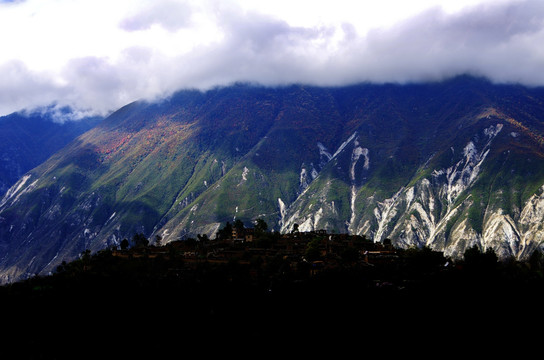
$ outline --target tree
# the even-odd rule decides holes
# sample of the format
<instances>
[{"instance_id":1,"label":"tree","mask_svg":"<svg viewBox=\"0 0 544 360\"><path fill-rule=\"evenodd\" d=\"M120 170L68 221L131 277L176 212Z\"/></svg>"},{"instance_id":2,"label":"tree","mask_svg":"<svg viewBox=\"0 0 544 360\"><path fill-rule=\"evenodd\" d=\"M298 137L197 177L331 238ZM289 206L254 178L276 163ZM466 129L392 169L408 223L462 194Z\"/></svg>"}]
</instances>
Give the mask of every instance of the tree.
<instances>
[{"instance_id":1,"label":"tree","mask_svg":"<svg viewBox=\"0 0 544 360\"><path fill-rule=\"evenodd\" d=\"M217 239L222 240L229 239L232 235L232 230L233 228L231 223L227 221L224 227L217 232L216 237Z\"/></svg>"},{"instance_id":2,"label":"tree","mask_svg":"<svg viewBox=\"0 0 544 360\"><path fill-rule=\"evenodd\" d=\"M296 223L293 224L292 233L298 233L299 231L299 225Z\"/></svg>"},{"instance_id":3,"label":"tree","mask_svg":"<svg viewBox=\"0 0 544 360\"><path fill-rule=\"evenodd\" d=\"M441 267L445 264L446 260L442 252L435 251L426 245L420 248L416 247L412 247L404 251L404 262L406 266L405 271L412 272L415 274L419 274L437 271Z\"/></svg>"},{"instance_id":4,"label":"tree","mask_svg":"<svg viewBox=\"0 0 544 360\"><path fill-rule=\"evenodd\" d=\"M243 231L245 227L243 223L240 219L236 219L234 224L234 228L239 232Z\"/></svg>"},{"instance_id":5,"label":"tree","mask_svg":"<svg viewBox=\"0 0 544 360\"><path fill-rule=\"evenodd\" d=\"M195 247L196 249L197 242L195 238L190 237L185 240L184 240L186 245L190 248L194 249Z\"/></svg>"},{"instance_id":6,"label":"tree","mask_svg":"<svg viewBox=\"0 0 544 360\"><path fill-rule=\"evenodd\" d=\"M85 251L80 254L80 258L82 261L83 267L83 271L85 271L87 270L91 260L91 250L87 249Z\"/></svg>"},{"instance_id":7,"label":"tree","mask_svg":"<svg viewBox=\"0 0 544 360\"><path fill-rule=\"evenodd\" d=\"M259 218L256 220L255 227L255 231L257 234L261 234L267 232L268 228L268 226L266 222L261 218Z\"/></svg>"},{"instance_id":8,"label":"tree","mask_svg":"<svg viewBox=\"0 0 544 360\"><path fill-rule=\"evenodd\" d=\"M477 270L495 270L498 260L498 258L493 249L489 248L485 252L481 252L481 251L477 245L474 246L465 250L464 255L464 259L466 267L470 269Z\"/></svg>"},{"instance_id":9,"label":"tree","mask_svg":"<svg viewBox=\"0 0 544 360\"><path fill-rule=\"evenodd\" d=\"M145 236L145 235L141 233L138 233L134 235L132 240L135 247L147 247L149 243L149 241Z\"/></svg>"},{"instance_id":10,"label":"tree","mask_svg":"<svg viewBox=\"0 0 544 360\"><path fill-rule=\"evenodd\" d=\"M84 261L88 262L90 260L91 256L91 250L87 249L80 254L80 258Z\"/></svg>"},{"instance_id":11,"label":"tree","mask_svg":"<svg viewBox=\"0 0 544 360\"><path fill-rule=\"evenodd\" d=\"M162 244L162 237L160 235L156 235L155 238L155 246L160 247Z\"/></svg>"},{"instance_id":12,"label":"tree","mask_svg":"<svg viewBox=\"0 0 544 360\"><path fill-rule=\"evenodd\" d=\"M209 239L207 234L197 234L197 237L200 242L203 243L207 242Z\"/></svg>"},{"instance_id":13,"label":"tree","mask_svg":"<svg viewBox=\"0 0 544 360\"><path fill-rule=\"evenodd\" d=\"M126 238L122 240L120 244L121 248L121 250L124 250L128 249L129 245L129 242Z\"/></svg>"}]
</instances>

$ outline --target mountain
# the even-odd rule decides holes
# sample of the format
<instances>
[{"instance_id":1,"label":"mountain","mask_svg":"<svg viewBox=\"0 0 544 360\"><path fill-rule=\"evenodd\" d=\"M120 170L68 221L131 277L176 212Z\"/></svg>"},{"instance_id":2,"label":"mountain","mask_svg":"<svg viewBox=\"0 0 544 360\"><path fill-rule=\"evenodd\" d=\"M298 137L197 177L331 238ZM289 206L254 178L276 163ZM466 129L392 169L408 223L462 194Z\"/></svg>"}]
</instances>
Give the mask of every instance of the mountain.
<instances>
[{"instance_id":1,"label":"mountain","mask_svg":"<svg viewBox=\"0 0 544 360\"><path fill-rule=\"evenodd\" d=\"M264 219L272 230L287 232L297 225L301 232L315 229L362 234L378 242L388 238L398 247L427 246L455 258L473 245L493 250L502 258L525 258L542 245L544 206L544 121L544 89L492 84L484 79L462 76L441 82L414 84L363 84L331 88L296 85L272 88L242 84L205 91L185 90L157 103L135 102L120 109L23 176L0 201L0 271L4 282L54 270L62 261L72 259L85 250L97 251L141 232L152 240L159 234L165 242L202 234L212 236L228 221L241 220L248 226L258 218Z\"/></svg>"},{"instance_id":2,"label":"mountain","mask_svg":"<svg viewBox=\"0 0 544 360\"><path fill-rule=\"evenodd\" d=\"M12 186L28 171L42 163L55 152L59 150L72 140L97 124L102 119L98 117L88 117L75 121L59 121L55 115L62 116L66 119L73 112L69 109L63 109L60 113L51 108L29 112L17 112L0 118L0 196L4 195L8 189Z\"/></svg>"}]
</instances>

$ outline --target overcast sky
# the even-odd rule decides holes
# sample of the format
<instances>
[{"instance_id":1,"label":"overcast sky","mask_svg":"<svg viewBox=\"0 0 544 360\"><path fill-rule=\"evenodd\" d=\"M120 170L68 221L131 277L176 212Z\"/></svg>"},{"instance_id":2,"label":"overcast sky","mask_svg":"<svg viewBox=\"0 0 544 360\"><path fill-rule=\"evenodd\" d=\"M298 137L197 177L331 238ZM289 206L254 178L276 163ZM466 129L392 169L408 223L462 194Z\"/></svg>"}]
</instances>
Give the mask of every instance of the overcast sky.
<instances>
[{"instance_id":1,"label":"overcast sky","mask_svg":"<svg viewBox=\"0 0 544 360\"><path fill-rule=\"evenodd\" d=\"M339 0L329 1L275 0L269 1L247 0L232 1L207 0L0 0L0 115L55 102L82 110L106 113L137 99L153 99L183 88L207 88L240 80L272 85L297 82L320 85L340 85L365 81L384 82L428 81L463 73L485 76L496 82L518 82L528 85L544 85L544 0L383 0L361 1Z\"/></svg>"}]
</instances>

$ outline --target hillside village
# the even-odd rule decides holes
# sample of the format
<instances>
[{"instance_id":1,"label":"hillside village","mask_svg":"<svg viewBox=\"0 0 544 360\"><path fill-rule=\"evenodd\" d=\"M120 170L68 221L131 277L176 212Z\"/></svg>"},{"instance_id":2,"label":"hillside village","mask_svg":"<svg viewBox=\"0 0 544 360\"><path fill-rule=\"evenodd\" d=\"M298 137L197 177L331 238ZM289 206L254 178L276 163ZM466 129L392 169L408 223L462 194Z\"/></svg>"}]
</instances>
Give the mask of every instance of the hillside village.
<instances>
[{"instance_id":1,"label":"hillside village","mask_svg":"<svg viewBox=\"0 0 544 360\"><path fill-rule=\"evenodd\" d=\"M293 265L301 261L311 265L314 273L326 267L333 267L340 262L346 263L370 265L391 261L399 256L388 238L382 243L370 241L366 236L341 233L329 233L325 230L319 230L304 232L300 232L296 229L288 233L269 232L256 227L232 226L228 222L213 240L204 235L199 235L195 238L174 241L161 245L161 237L156 237L153 245L140 238L144 235L135 235L132 248L126 245L112 251L113 256L122 258L137 257L153 257L174 255L180 257L188 264L206 262L212 264L224 264L232 261L236 261L242 264L249 264L256 256L264 261L279 257L292 263Z\"/></svg>"}]
</instances>

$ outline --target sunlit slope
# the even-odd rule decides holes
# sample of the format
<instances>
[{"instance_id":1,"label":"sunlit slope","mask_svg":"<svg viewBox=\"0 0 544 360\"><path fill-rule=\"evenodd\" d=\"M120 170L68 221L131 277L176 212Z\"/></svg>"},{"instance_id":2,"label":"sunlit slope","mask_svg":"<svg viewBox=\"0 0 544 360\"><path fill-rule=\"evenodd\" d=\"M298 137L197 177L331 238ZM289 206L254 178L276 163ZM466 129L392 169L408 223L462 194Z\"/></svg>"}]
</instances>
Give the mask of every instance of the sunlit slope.
<instances>
[{"instance_id":1,"label":"sunlit slope","mask_svg":"<svg viewBox=\"0 0 544 360\"><path fill-rule=\"evenodd\" d=\"M330 231L363 234L379 242L389 237L398 246L430 246L456 256L471 244L494 248L504 256L526 256L541 243L540 189L544 183L542 148L544 97L542 89L494 85L478 78L462 77L441 83L402 85L357 85L339 88L293 86L274 88L240 85L206 91L182 91L159 103L137 102L124 107L27 174L3 198L0 210L0 265L5 280L54 269L62 260L73 258L85 249L98 250L141 232L153 241L158 234L165 242L200 234L212 236L223 223L239 219L248 226L261 217L276 231L290 231L296 223L301 230L326 229Z\"/></svg>"}]
</instances>

